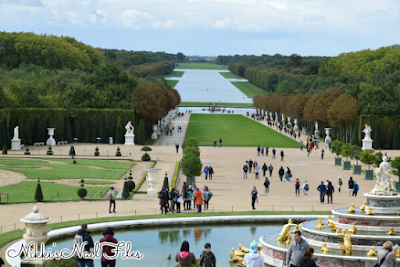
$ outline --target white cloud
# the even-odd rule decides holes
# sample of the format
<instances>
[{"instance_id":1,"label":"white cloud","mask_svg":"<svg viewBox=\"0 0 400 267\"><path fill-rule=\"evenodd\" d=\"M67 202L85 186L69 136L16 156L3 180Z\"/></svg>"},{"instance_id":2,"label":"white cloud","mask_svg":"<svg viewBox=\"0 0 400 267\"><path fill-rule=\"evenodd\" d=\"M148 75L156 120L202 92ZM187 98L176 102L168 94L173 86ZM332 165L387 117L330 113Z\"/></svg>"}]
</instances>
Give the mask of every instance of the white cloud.
<instances>
[{"instance_id":1,"label":"white cloud","mask_svg":"<svg viewBox=\"0 0 400 267\"><path fill-rule=\"evenodd\" d=\"M304 22L317 22L326 21L326 19L325 15L307 14L309 15L306 15L303 21Z\"/></svg>"},{"instance_id":2,"label":"white cloud","mask_svg":"<svg viewBox=\"0 0 400 267\"><path fill-rule=\"evenodd\" d=\"M122 22L125 27L131 28L140 29L144 27L157 20L157 17L154 16L148 13L139 11L140 10L132 9L128 9L123 12L121 16Z\"/></svg>"}]
</instances>

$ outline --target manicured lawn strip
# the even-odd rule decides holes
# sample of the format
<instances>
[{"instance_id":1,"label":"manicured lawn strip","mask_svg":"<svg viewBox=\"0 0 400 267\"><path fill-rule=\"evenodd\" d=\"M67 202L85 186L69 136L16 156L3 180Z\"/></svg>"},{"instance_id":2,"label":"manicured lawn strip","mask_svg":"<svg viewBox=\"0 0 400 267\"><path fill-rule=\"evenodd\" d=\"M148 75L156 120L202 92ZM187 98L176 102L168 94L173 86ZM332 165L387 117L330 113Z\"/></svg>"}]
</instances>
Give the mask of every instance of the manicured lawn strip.
<instances>
[{"instance_id":1,"label":"manicured lawn strip","mask_svg":"<svg viewBox=\"0 0 400 267\"><path fill-rule=\"evenodd\" d=\"M237 75L231 72L219 72L219 74L220 74L225 78L233 78L240 79L244 79L244 78Z\"/></svg>"},{"instance_id":2,"label":"manicured lawn strip","mask_svg":"<svg viewBox=\"0 0 400 267\"><path fill-rule=\"evenodd\" d=\"M25 159L11 158L0 158L0 165L14 165L19 166L23 165L24 166L33 165L38 166L42 164L46 164L49 162L42 160Z\"/></svg>"},{"instance_id":3,"label":"manicured lawn strip","mask_svg":"<svg viewBox=\"0 0 400 267\"><path fill-rule=\"evenodd\" d=\"M76 160L76 165L83 165L100 167L108 169L121 169L126 170L130 169L133 165L135 163L131 162L121 162L106 160ZM57 161L69 163L71 165L73 165L73 160L71 159L54 159L54 161Z\"/></svg>"},{"instance_id":4,"label":"manicured lawn strip","mask_svg":"<svg viewBox=\"0 0 400 267\"><path fill-rule=\"evenodd\" d=\"M184 73L184 71L172 71L170 74L166 75L164 75L164 78L177 77L182 77Z\"/></svg>"},{"instance_id":5,"label":"manicured lawn strip","mask_svg":"<svg viewBox=\"0 0 400 267\"><path fill-rule=\"evenodd\" d=\"M0 187L0 192L4 195L8 194L9 196L8 202L28 202L30 196L30 201L35 201L34 197L36 189L37 182L29 181L24 181L17 184L9 185ZM60 199L69 199L73 198L75 199L79 199L77 192L80 187L77 181L77 186L73 186L58 184L50 182L40 182L43 194L44 201L48 201ZM98 198L105 194L109 188L107 187L96 187L84 186L87 191L87 198ZM7 203L7 198L2 196L1 203Z\"/></svg>"},{"instance_id":6,"label":"manicured lawn strip","mask_svg":"<svg viewBox=\"0 0 400 267\"><path fill-rule=\"evenodd\" d=\"M223 65L219 65L208 63L179 63L179 65L174 68L177 69L227 69L227 67L224 68Z\"/></svg>"},{"instance_id":7,"label":"manicured lawn strip","mask_svg":"<svg viewBox=\"0 0 400 267\"><path fill-rule=\"evenodd\" d=\"M250 97L252 97L258 95L269 95L269 93L261 88L249 82L231 82L231 83L245 94Z\"/></svg>"},{"instance_id":8,"label":"manicured lawn strip","mask_svg":"<svg viewBox=\"0 0 400 267\"><path fill-rule=\"evenodd\" d=\"M174 88L179 81L177 80L166 80L167 84L168 85L172 88Z\"/></svg>"},{"instance_id":9,"label":"manicured lawn strip","mask_svg":"<svg viewBox=\"0 0 400 267\"><path fill-rule=\"evenodd\" d=\"M251 103L215 103L217 107L218 106L232 106L249 107L253 107L253 104ZM209 106L210 104L210 102L182 102L178 105L183 106Z\"/></svg>"},{"instance_id":10,"label":"manicured lawn strip","mask_svg":"<svg viewBox=\"0 0 400 267\"><path fill-rule=\"evenodd\" d=\"M89 168L85 166L74 165L52 164L41 164L41 166L46 166L53 167L50 169L38 169L18 168L14 168L0 167L3 169L22 173L26 175L30 179L36 179L38 178L51 180L62 179L77 179L86 178L101 179L116 180L120 178L126 171L118 170L89 169Z\"/></svg>"},{"instance_id":11,"label":"manicured lawn strip","mask_svg":"<svg viewBox=\"0 0 400 267\"><path fill-rule=\"evenodd\" d=\"M250 146L257 147L258 145L269 146L272 150L272 147L289 147L298 148L298 143L290 138L273 130L268 127L241 115L215 114L191 114L187 132L185 138L194 137L196 138L200 146L212 146L214 138L218 140L222 137L222 146Z\"/></svg>"},{"instance_id":12,"label":"manicured lawn strip","mask_svg":"<svg viewBox=\"0 0 400 267\"><path fill-rule=\"evenodd\" d=\"M228 216L251 215L284 215L288 214L293 215L331 215L331 211L316 211L312 212L308 211L303 212L301 211L295 211L291 212L283 211L249 211L247 212L213 212L191 213L170 213L162 215L149 215L129 216L113 217L99 218L80 220L63 222L61 223L53 223L47 224L47 229L56 229L79 225L84 222L89 224L114 221L135 220L165 218L190 217L222 216ZM0 248L6 244L14 240L18 239L22 237L23 231L21 230L13 230L0 235Z\"/></svg>"},{"instance_id":13,"label":"manicured lawn strip","mask_svg":"<svg viewBox=\"0 0 400 267\"><path fill-rule=\"evenodd\" d=\"M105 184L114 184L114 182L107 181L101 180L83 180L86 182L83 184L92 184L96 185ZM79 181L80 183L80 180Z\"/></svg>"}]
</instances>

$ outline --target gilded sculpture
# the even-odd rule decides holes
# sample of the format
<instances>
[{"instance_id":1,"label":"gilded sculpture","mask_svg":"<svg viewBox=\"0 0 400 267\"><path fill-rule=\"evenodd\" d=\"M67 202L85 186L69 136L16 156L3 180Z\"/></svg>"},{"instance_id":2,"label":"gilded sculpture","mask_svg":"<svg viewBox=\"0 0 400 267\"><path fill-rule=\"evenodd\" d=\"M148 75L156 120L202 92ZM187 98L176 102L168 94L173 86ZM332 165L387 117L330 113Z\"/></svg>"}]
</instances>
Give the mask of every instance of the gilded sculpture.
<instances>
[{"instance_id":1,"label":"gilded sculpture","mask_svg":"<svg viewBox=\"0 0 400 267\"><path fill-rule=\"evenodd\" d=\"M365 200L363 203L359 208L360 211L364 212L365 210L365 206L366 208L367 203Z\"/></svg>"},{"instance_id":2,"label":"gilded sculpture","mask_svg":"<svg viewBox=\"0 0 400 267\"><path fill-rule=\"evenodd\" d=\"M375 215L375 213L373 211L372 207L370 206L368 210L365 214L368 215Z\"/></svg>"},{"instance_id":3,"label":"gilded sculpture","mask_svg":"<svg viewBox=\"0 0 400 267\"><path fill-rule=\"evenodd\" d=\"M372 246L371 249L367 254L368 257L375 257L376 256L376 252L374 246Z\"/></svg>"},{"instance_id":4,"label":"gilded sculpture","mask_svg":"<svg viewBox=\"0 0 400 267\"><path fill-rule=\"evenodd\" d=\"M353 250L352 244L351 241L351 235L348 231L347 229L343 229L341 234L337 233L339 232L339 228L336 232L336 236L339 237L343 237L344 244L339 242L339 244L342 250L347 254L352 254Z\"/></svg>"},{"instance_id":5,"label":"gilded sculpture","mask_svg":"<svg viewBox=\"0 0 400 267\"><path fill-rule=\"evenodd\" d=\"M289 219L287 224L284 225L277 239L277 241L282 242L286 242L289 237L291 240L290 234L289 232L292 226L296 226L298 224L294 224L292 219Z\"/></svg>"},{"instance_id":6,"label":"gilded sculpture","mask_svg":"<svg viewBox=\"0 0 400 267\"><path fill-rule=\"evenodd\" d=\"M354 213L355 211L355 206L353 202L350 207L347 211L349 213Z\"/></svg>"},{"instance_id":7,"label":"gilded sculpture","mask_svg":"<svg viewBox=\"0 0 400 267\"><path fill-rule=\"evenodd\" d=\"M391 227L389 231L389 232L386 233L387 235L392 236L396 235L396 232L395 232L393 227Z\"/></svg>"}]
</instances>

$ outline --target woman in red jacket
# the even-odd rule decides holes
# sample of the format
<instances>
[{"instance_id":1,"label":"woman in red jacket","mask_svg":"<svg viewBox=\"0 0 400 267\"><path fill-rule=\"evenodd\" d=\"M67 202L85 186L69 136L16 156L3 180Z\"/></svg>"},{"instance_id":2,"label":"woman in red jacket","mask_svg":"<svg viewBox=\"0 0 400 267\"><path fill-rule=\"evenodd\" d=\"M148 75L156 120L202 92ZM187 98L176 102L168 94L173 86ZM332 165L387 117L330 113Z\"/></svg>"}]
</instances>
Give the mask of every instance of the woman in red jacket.
<instances>
[{"instance_id":1,"label":"woman in red jacket","mask_svg":"<svg viewBox=\"0 0 400 267\"><path fill-rule=\"evenodd\" d=\"M116 259L106 259L104 255L106 254L107 256L112 257L116 254L111 251L112 250L117 246L113 247L105 245L103 246L102 247L103 251L101 261L101 266L104 267L115 267L116 261ZM104 242L108 242L117 244L119 242L113 237L114 233L111 227L107 227L103 232L103 236L105 236L100 240L100 244Z\"/></svg>"},{"instance_id":2,"label":"woman in red jacket","mask_svg":"<svg viewBox=\"0 0 400 267\"><path fill-rule=\"evenodd\" d=\"M201 212L201 207L203 204L202 192L200 190L196 189L196 193L193 195L196 199L196 204L198 208L198 212Z\"/></svg>"}]
</instances>

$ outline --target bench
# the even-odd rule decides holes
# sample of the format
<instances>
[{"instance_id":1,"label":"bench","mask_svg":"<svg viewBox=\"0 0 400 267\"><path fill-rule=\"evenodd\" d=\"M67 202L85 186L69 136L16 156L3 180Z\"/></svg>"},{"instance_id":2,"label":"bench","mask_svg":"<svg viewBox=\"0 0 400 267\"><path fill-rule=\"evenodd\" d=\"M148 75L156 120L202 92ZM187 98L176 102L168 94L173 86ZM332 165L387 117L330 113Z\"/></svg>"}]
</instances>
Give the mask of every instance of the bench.
<instances>
[{"instance_id":1,"label":"bench","mask_svg":"<svg viewBox=\"0 0 400 267\"><path fill-rule=\"evenodd\" d=\"M60 145L65 145L69 142L67 141L58 141L57 144Z\"/></svg>"},{"instance_id":2,"label":"bench","mask_svg":"<svg viewBox=\"0 0 400 267\"><path fill-rule=\"evenodd\" d=\"M34 146L44 146L44 142L36 142L38 143L34 143Z\"/></svg>"}]
</instances>

